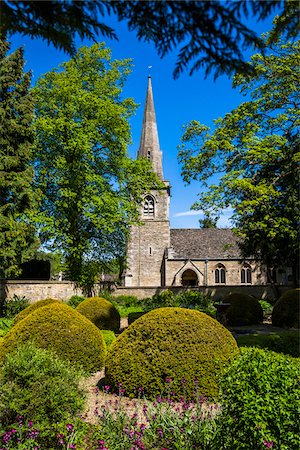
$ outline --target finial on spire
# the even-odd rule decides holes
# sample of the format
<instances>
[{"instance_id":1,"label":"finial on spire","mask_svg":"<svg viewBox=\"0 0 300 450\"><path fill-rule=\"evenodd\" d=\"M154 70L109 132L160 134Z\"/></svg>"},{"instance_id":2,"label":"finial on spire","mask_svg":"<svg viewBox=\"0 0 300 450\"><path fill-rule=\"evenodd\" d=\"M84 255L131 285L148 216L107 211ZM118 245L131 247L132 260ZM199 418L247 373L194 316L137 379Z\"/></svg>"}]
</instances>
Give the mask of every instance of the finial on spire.
<instances>
[{"instance_id":1,"label":"finial on spire","mask_svg":"<svg viewBox=\"0 0 300 450\"><path fill-rule=\"evenodd\" d=\"M149 65L148 67L149 71L148 78L151 78L151 74L150 69L152 69L152 65Z\"/></svg>"}]
</instances>

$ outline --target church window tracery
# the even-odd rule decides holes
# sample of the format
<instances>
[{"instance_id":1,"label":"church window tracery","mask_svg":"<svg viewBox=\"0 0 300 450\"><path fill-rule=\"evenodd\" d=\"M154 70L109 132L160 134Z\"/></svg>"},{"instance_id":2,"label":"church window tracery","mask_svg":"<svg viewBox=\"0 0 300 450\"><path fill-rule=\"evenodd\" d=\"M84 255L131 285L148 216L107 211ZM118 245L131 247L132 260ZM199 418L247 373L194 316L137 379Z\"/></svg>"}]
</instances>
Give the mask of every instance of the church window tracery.
<instances>
[{"instance_id":1,"label":"church window tracery","mask_svg":"<svg viewBox=\"0 0 300 450\"><path fill-rule=\"evenodd\" d=\"M215 283L218 284L226 284L226 270L224 265L220 264L218 264L215 270Z\"/></svg>"},{"instance_id":2,"label":"church window tracery","mask_svg":"<svg viewBox=\"0 0 300 450\"><path fill-rule=\"evenodd\" d=\"M241 284L252 284L252 275L251 268L247 263L241 270Z\"/></svg>"},{"instance_id":3,"label":"church window tracery","mask_svg":"<svg viewBox=\"0 0 300 450\"><path fill-rule=\"evenodd\" d=\"M154 199L152 196L148 195L147 195L144 200L144 204L143 215L146 217L154 217L155 210L154 207Z\"/></svg>"}]
</instances>

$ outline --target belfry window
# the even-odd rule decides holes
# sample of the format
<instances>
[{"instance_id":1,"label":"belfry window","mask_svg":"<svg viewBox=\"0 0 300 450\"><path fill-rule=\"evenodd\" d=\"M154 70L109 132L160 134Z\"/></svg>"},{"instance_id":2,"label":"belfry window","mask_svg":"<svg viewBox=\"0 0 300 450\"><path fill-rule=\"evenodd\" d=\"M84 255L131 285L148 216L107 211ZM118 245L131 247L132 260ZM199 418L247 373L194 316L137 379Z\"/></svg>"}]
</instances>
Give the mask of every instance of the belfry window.
<instances>
[{"instance_id":1,"label":"belfry window","mask_svg":"<svg viewBox=\"0 0 300 450\"><path fill-rule=\"evenodd\" d=\"M226 284L226 271L225 267L221 264L218 264L215 270L215 283L218 284Z\"/></svg>"},{"instance_id":2,"label":"belfry window","mask_svg":"<svg viewBox=\"0 0 300 450\"><path fill-rule=\"evenodd\" d=\"M154 199L152 196L148 195L147 195L144 200L144 206L143 215L146 217L154 217Z\"/></svg>"},{"instance_id":3,"label":"belfry window","mask_svg":"<svg viewBox=\"0 0 300 450\"><path fill-rule=\"evenodd\" d=\"M241 284L251 284L252 282L252 278L251 267L249 265L245 265L241 270Z\"/></svg>"},{"instance_id":4,"label":"belfry window","mask_svg":"<svg viewBox=\"0 0 300 450\"><path fill-rule=\"evenodd\" d=\"M149 149L147 152L147 158L150 162L151 158L151 152Z\"/></svg>"}]
</instances>

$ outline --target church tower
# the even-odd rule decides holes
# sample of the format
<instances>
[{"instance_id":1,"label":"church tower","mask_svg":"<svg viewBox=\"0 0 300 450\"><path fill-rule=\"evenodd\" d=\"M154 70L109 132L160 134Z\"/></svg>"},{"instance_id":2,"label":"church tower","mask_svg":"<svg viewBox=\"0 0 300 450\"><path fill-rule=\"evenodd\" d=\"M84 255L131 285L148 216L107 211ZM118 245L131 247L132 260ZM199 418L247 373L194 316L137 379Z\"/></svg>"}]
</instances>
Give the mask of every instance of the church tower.
<instances>
[{"instance_id":1,"label":"church tower","mask_svg":"<svg viewBox=\"0 0 300 450\"><path fill-rule=\"evenodd\" d=\"M153 170L163 182L165 187L159 190L151 190L144 195L143 204L140 211L141 225L132 227L127 249L127 268L125 274L124 285L130 287L142 287L165 286L164 254L166 249L170 246L170 234L169 215L170 193L169 182L165 181L163 176L162 153L160 149L153 97L151 78L149 75L140 145L137 157L145 157L149 159L152 165Z\"/></svg>"}]
</instances>

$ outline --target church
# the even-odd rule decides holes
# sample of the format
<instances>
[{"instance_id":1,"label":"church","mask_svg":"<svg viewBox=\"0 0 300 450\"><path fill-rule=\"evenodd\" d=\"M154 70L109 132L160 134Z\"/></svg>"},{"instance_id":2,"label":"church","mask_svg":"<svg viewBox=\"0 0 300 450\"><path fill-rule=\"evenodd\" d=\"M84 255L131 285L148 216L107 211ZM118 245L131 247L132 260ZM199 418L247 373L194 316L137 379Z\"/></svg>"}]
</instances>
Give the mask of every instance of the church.
<instances>
[{"instance_id":1,"label":"church","mask_svg":"<svg viewBox=\"0 0 300 450\"><path fill-rule=\"evenodd\" d=\"M124 288L145 288L149 287L166 288L183 286L198 287L238 286L265 285L267 281L267 271L253 259L243 259L240 252L236 235L229 229L214 228L184 229L171 229L169 219L170 191L170 183L164 179L162 153L160 149L157 125L155 112L151 77L149 75L140 144L137 157L144 157L150 160L153 170L163 183L164 188L145 193L140 212L141 225L132 226L127 249L127 266L124 276Z\"/></svg>"}]
</instances>

